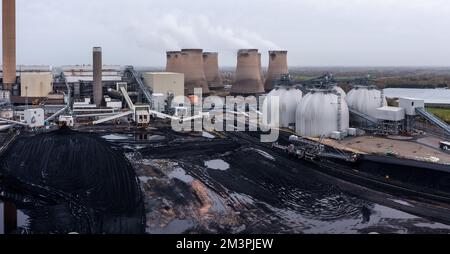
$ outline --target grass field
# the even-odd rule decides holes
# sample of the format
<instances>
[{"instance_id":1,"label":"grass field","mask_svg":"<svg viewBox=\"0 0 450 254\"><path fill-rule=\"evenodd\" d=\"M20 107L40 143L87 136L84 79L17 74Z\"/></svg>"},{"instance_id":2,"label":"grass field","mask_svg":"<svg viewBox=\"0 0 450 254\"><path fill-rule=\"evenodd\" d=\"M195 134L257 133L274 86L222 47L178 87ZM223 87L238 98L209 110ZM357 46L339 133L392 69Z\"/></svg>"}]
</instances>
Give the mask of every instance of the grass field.
<instances>
[{"instance_id":1,"label":"grass field","mask_svg":"<svg viewBox=\"0 0 450 254\"><path fill-rule=\"evenodd\" d=\"M434 114L445 121L446 122L450 124L450 109L438 108L427 108L428 111Z\"/></svg>"}]
</instances>

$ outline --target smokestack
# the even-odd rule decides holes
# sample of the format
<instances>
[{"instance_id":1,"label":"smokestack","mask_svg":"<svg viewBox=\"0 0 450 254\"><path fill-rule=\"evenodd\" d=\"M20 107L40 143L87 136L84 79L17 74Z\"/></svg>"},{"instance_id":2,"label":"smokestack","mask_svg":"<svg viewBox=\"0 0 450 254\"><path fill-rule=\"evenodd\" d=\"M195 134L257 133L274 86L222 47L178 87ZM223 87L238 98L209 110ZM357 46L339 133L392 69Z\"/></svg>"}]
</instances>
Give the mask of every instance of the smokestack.
<instances>
[{"instance_id":1,"label":"smokestack","mask_svg":"<svg viewBox=\"0 0 450 254\"><path fill-rule=\"evenodd\" d=\"M2 3L2 29L3 39L3 79L4 89L11 90L13 85L16 83L16 25L15 0L3 0Z\"/></svg>"},{"instance_id":2,"label":"smokestack","mask_svg":"<svg viewBox=\"0 0 450 254\"><path fill-rule=\"evenodd\" d=\"M209 86L209 88L214 89L222 88L224 87L222 78L221 77L219 69L218 53L216 52L205 52L203 55L204 72Z\"/></svg>"},{"instance_id":3,"label":"smokestack","mask_svg":"<svg viewBox=\"0 0 450 254\"><path fill-rule=\"evenodd\" d=\"M264 87L263 83L261 79L261 70L259 60L259 54L257 49L242 49L238 51L238 58L236 74L236 81L231 90L231 94L260 94L264 93Z\"/></svg>"},{"instance_id":4,"label":"smokestack","mask_svg":"<svg viewBox=\"0 0 450 254\"><path fill-rule=\"evenodd\" d=\"M204 94L208 94L210 93L207 82L205 74L203 68L203 49L182 49L182 69L181 73L185 73L185 95L194 95L194 88L202 88Z\"/></svg>"},{"instance_id":5,"label":"smokestack","mask_svg":"<svg viewBox=\"0 0 450 254\"><path fill-rule=\"evenodd\" d=\"M274 87L274 83L278 80L279 80L282 75L289 74L289 72L287 60L287 51L269 51L269 66L267 76L265 83L265 90L268 91L272 90Z\"/></svg>"},{"instance_id":6,"label":"smokestack","mask_svg":"<svg viewBox=\"0 0 450 254\"><path fill-rule=\"evenodd\" d=\"M93 94L94 102L97 106L101 106L102 101L103 97L102 76L102 48L100 47L94 47L93 50Z\"/></svg>"},{"instance_id":7,"label":"smokestack","mask_svg":"<svg viewBox=\"0 0 450 254\"><path fill-rule=\"evenodd\" d=\"M182 60L182 52L180 51L168 51L167 54L167 59L166 72L182 73L182 68L183 64Z\"/></svg>"}]
</instances>

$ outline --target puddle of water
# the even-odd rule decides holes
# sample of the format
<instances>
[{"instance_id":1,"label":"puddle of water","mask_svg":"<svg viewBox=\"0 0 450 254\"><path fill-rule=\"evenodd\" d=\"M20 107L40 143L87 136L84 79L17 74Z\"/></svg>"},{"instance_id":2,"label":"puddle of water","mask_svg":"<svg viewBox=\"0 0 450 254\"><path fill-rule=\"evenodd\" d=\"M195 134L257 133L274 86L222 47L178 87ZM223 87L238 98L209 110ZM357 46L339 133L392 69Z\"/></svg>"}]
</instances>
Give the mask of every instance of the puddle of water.
<instances>
[{"instance_id":1,"label":"puddle of water","mask_svg":"<svg viewBox=\"0 0 450 254\"><path fill-rule=\"evenodd\" d=\"M17 224L18 228L27 228L29 224L29 217L22 212L23 211L19 210L17 212ZM5 233L4 230L4 203L0 201L0 235Z\"/></svg>"},{"instance_id":2,"label":"puddle of water","mask_svg":"<svg viewBox=\"0 0 450 254\"><path fill-rule=\"evenodd\" d=\"M251 150L255 151L256 152L262 156L269 160L274 161L276 160L273 156L268 153L258 149L251 148Z\"/></svg>"},{"instance_id":3,"label":"puddle of water","mask_svg":"<svg viewBox=\"0 0 450 254\"><path fill-rule=\"evenodd\" d=\"M450 226L439 223L418 223L414 225L417 227L427 228L434 229L441 229L450 230Z\"/></svg>"},{"instance_id":4,"label":"puddle of water","mask_svg":"<svg viewBox=\"0 0 450 254\"><path fill-rule=\"evenodd\" d=\"M400 200L390 199L396 203L400 204L405 206L414 207L413 205L406 201Z\"/></svg>"},{"instance_id":5,"label":"puddle of water","mask_svg":"<svg viewBox=\"0 0 450 254\"><path fill-rule=\"evenodd\" d=\"M209 139L215 139L215 136L207 132L203 132L202 136Z\"/></svg>"},{"instance_id":6,"label":"puddle of water","mask_svg":"<svg viewBox=\"0 0 450 254\"><path fill-rule=\"evenodd\" d=\"M181 234L192 228L195 224L190 220L179 220L178 219L171 221L166 227L162 228L149 228L147 229L147 233L152 234Z\"/></svg>"},{"instance_id":7,"label":"puddle of water","mask_svg":"<svg viewBox=\"0 0 450 254\"><path fill-rule=\"evenodd\" d=\"M193 182L194 180L194 178L187 174L186 174L185 170L179 167L178 167L173 170L173 171L168 174L168 177L172 179L177 179L182 181L185 183L189 184Z\"/></svg>"},{"instance_id":8,"label":"puddle of water","mask_svg":"<svg viewBox=\"0 0 450 254\"><path fill-rule=\"evenodd\" d=\"M110 140L128 140L129 138L128 136L124 136L115 134L110 134L108 135L102 136L103 139Z\"/></svg>"},{"instance_id":9,"label":"puddle of water","mask_svg":"<svg viewBox=\"0 0 450 254\"><path fill-rule=\"evenodd\" d=\"M209 168L209 169L225 171L229 169L230 167L230 165L226 162L222 160L218 159L217 160L213 160L207 161L205 162L205 166Z\"/></svg>"}]
</instances>

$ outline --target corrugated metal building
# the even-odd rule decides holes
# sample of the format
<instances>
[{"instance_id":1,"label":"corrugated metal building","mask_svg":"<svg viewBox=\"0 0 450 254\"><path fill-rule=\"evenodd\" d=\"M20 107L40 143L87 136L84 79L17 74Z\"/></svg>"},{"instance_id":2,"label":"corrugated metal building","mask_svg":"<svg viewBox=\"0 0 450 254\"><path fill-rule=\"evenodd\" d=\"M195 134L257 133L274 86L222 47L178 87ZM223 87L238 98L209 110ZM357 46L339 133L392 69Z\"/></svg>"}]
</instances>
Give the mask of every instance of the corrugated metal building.
<instances>
[{"instance_id":1,"label":"corrugated metal building","mask_svg":"<svg viewBox=\"0 0 450 254\"><path fill-rule=\"evenodd\" d=\"M21 97L37 97L41 98L43 97L47 97L50 92L52 92L53 88L52 83L53 85L53 77L52 73L48 72L25 72L20 74L21 88Z\"/></svg>"},{"instance_id":2,"label":"corrugated metal building","mask_svg":"<svg viewBox=\"0 0 450 254\"><path fill-rule=\"evenodd\" d=\"M184 97L185 88L184 79L184 74L179 73L163 72L148 72L143 74L144 81L146 85L152 89L153 93L158 94L162 94L166 95L171 92L175 97ZM179 99L175 101L179 103L184 103L184 100Z\"/></svg>"}]
</instances>

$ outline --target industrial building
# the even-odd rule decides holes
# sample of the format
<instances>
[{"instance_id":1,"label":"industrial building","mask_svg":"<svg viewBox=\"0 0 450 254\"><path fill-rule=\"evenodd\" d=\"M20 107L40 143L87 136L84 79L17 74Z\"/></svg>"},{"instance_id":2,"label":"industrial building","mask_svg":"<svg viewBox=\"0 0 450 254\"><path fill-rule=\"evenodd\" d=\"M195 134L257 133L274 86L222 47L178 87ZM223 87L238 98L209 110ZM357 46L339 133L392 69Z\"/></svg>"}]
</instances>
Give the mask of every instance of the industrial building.
<instances>
[{"instance_id":1,"label":"industrial building","mask_svg":"<svg viewBox=\"0 0 450 254\"><path fill-rule=\"evenodd\" d=\"M62 78L58 84L58 90L66 90L66 82L72 90L74 98L78 100L82 99L86 97L93 98L94 86L94 69L92 65L73 65L69 66L62 66L62 71L60 75ZM115 65L103 65L101 73L102 87L102 94L106 89L112 87L116 87L116 82L122 82L123 78L123 72L121 66Z\"/></svg>"},{"instance_id":2,"label":"industrial building","mask_svg":"<svg viewBox=\"0 0 450 254\"><path fill-rule=\"evenodd\" d=\"M151 89L153 93L158 94L163 94L165 99L173 95L175 102L180 103L184 103L184 99L185 94L184 83L184 74L180 73L162 72L148 72L143 74L144 83Z\"/></svg>"}]
</instances>

